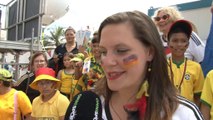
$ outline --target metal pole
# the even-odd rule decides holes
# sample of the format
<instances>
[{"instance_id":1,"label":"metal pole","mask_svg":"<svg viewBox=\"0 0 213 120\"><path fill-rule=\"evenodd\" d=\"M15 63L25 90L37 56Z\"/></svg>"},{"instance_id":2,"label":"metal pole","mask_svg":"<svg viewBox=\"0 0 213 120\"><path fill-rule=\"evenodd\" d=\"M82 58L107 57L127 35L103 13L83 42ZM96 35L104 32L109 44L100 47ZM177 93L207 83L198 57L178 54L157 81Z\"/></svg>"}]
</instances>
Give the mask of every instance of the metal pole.
<instances>
[{"instance_id":1,"label":"metal pole","mask_svg":"<svg viewBox=\"0 0 213 120\"><path fill-rule=\"evenodd\" d=\"M25 18L26 10L26 1L23 1L23 10L22 15L23 13L22 26L22 40L24 40L24 36L25 26L25 22L26 16Z\"/></svg>"},{"instance_id":2,"label":"metal pole","mask_svg":"<svg viewBox=\"0 0 213 120\"><path fill-rule=\"evenodd\" d=\"M5 53L3 51L2 56L2 62L5 62ZM1 67L3 68L4 64L3 63Z\"/></svg>"},{"instance_id":3,"label":"metal pole","mask_svg":"<svg viewBox=\"0 0 213 120\"><path fill-rule=\"evenodd\" d=\"M19 0L17 0L17 5L16 18L16 24L15 22L16 26L15 25L16 32L15 41L18 41L18 26L19 18L18 20L19 16L18 18L19 14Z\"/></svg>"},{"instance_id":4,"label":"metal pole","mask_svg":"<svg viewBox=\"0 0 213 120\"><path fill-rule=\"evenodd\" d=\"M31 56L33 53L33 49L34 37L34 28L32 28L32 32L31 41Z\"/></svg>"},{"instance_id":5,"label":"metal pole","mask_svg":"<svg viewBox=\"0 0 213 120\"><path fill-rule=\"evenodd\" d=\"M33 53L33 49L34 37L34 28L32 28L32 33L31 44L30 57L32 57ZM32 68L31 67L30 65L30 72Z\"/></svg>"},{"instance_id":6,"label":"metal pole","mask_svg":"<svg viewBox=\"0 0 213 120\"><path fill-rule=\"evenodd\" d=\"M19 69L19 64L16 64L19 63L19 52L16 52L15 58L16 56L15 60L16 62L15 69L16 70L12 72L14 72L14 78L17 82L18 79L19 73L20 72Z\"/></svg>"},{"instance_id":7,"label":"metal pole","mask_svg":"<svg viewBox=\"0 0 213 120\"><path fill-rule=\"evenodd\" d=\"M42 31L43 33L42 26L42 17L44 13L44 6L45 8L44 4L45 6L45 1L41 0L40 0L39 11L39 16L38 29L38 38L37 36L38 42L38 50L42 50L41 46L42 48L41 43L42 45L44 44L40 42L42 41L43 43L42 38Z\"/></svg>"}]
</instances>

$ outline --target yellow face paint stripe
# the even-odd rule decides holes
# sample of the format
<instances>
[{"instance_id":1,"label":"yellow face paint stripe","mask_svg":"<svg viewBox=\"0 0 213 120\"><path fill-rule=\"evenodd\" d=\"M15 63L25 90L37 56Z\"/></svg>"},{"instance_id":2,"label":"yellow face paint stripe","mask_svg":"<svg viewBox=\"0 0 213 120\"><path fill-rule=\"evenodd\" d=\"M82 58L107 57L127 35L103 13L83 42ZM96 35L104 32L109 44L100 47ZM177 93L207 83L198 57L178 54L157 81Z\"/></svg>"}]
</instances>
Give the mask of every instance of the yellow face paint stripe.
<instances>
[{"instance_id":1,"label":"yellow face paint stripe","mask_svg":"<svg viewBox=\"0 0 213 120\"><path fill-rule=\"evenodd\" d=\"M138 64L138 59L136 55L132 55L128 56L128 57L123 59L123 64L124 62L125 67L129 68L130 67L133 65Z\"/></svg>"}]
</instances>

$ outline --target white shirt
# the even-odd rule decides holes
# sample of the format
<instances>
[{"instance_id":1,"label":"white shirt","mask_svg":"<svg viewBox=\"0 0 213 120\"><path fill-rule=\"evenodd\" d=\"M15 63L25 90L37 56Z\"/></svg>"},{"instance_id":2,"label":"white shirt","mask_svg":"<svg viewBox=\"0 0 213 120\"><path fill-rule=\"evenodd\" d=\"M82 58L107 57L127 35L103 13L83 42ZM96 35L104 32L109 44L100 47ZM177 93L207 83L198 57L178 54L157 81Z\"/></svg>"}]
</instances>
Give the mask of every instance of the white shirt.
<instances>
[{"instance_id":1,"label":"white shirt","mask_svg":"<svg viewBox=\"0 0 213 120\"><path fill-rule=\"evenodd\" d=\"M172 117L172 120L204 120L204 119L198 108L195 104L180 96L178 96L178 99L180 103L178 106L178 107L174 113ZM102 104L102 116L103 120L108 120L106 115L105 106L105 101L103 96L100 97Z\"/></svg>"}]
</instances>

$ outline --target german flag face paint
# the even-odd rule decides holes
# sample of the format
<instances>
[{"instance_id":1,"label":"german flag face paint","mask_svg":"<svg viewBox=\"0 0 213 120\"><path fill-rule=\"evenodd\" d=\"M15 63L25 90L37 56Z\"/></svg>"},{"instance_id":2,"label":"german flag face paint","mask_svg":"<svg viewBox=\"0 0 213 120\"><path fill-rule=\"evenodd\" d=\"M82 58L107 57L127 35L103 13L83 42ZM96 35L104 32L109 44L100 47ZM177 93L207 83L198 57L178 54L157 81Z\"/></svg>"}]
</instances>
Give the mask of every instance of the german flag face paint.
<instances>
[{"instance_id":1,"label":"german flag face paint","mask_svg":"<svg viewBox=\"0 0 213 120\"><path fill-rule=\"evenodd\" d=\"M138 64L138 59L136 55L132 55L128 56L128 57L123 59L123 62L126 68L129 68L137 64Z\"/></svg>"}]
</instances>

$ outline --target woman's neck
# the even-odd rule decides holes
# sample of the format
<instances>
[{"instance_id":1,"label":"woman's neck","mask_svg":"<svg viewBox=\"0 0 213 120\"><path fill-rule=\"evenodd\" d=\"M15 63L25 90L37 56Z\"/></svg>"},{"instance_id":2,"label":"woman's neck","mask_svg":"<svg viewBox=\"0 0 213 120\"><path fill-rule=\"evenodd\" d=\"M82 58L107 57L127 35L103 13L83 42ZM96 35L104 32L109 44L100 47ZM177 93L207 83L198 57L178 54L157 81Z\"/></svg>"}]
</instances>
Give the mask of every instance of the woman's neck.
<instances>
[{"instance_id":1,"label":"woman's neck","mask_svg":"<svg viewBox=\"0 0 213 120\"><path fill-rule=\"evenodd\" d=\"M112 95L111 99L119 102L123 104L132 103L136 101L136 95L138 91L139 90L135 91L135 89L133 93L133 91L129 91L123 92L125 91L119 92L113 92Z\"/></svg>"},{"instance_id":2,"label":"woman's neck","mask_svg":"<svg viewBox=\"0 0 213 120\"><path fill-rule=\"evenodd\" d=\"M75 48L76 44L74 43L66 43L66 49L69 53L70 52Z\"/></svg>"},{"instance_id":3,"label":"woman's neck","mask_svg":"<svg viewBox=\"0 0 213 120\"><path fill-rule=\"evenodd\" d=\"M70 74L74 74L75 73L75 69L73 67L69 67L64 69L65 73Z\"/></svg>"},{"instance_id":4,"label":"woman's neck","mask_svg":"<svg viewBox=\"0 0 213 120\"><path fill-rule=\"evenodd\" d=\"M124 106L128 104L133 103L136 101L136 93L134 94L130 93L132 94L129 94L124 92L120 93L118 92L114 92L112 95L110 101L109 99L109 103L111 114L113 119L124 120L126 120L128 116L127 112L125 111Z\"/></svg>"},{"instance_id":5,"label":"woman's neck","mask_svg":"<svg viewBox=\"0 0 213 120\"><path fill-rule=\"evenodd\" d=\"M74 46L75 44L75 42L73 41L71 42L67 42L66 45L69 46Z\"/></svg>"}]
</instances>

